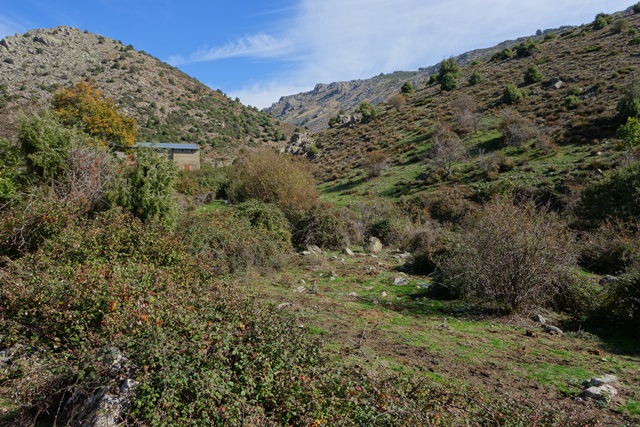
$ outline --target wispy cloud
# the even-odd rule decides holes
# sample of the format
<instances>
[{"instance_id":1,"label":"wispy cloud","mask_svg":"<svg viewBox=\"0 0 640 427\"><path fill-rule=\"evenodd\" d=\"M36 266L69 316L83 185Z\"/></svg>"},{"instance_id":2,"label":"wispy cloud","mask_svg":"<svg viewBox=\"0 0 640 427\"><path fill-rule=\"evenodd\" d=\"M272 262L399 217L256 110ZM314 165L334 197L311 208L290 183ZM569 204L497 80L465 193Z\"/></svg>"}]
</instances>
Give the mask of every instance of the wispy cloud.
<instances>
[{"instance_id":1,"label":"wispy cloud","mask_svg":"<svg viewBox=\"0 0 640 427\"><path fill-rule=\"evenodd\" d=\"M384 72L413 69L435 64L444 58L473 49L492 46L504 40L532 34L538 29L545 29L567 24L580 24L592 20L597 12L610 12L626 8L629 0L562 0L540 0L533 2L523 2L519 0L487 0L480 2L472 0L299 0L294 16L272 32L275 36L262 33L247 36L218 47L200 49L186 58L178 56L169 60L175 65L240 57L271 59L289 62L278 77L265 79L228 92L245 102L260 107L268 106L282 95L296 93L287 90L310 90L316 83L365 78Z\"/></svg>"},{"instance_id":2,"label":"wispy cloud","mask_svg":"<svg viewBox=\"0 0 640 427\"><path fill-rule=\"evenodd\" d=\"M289 40L276 38L268 34L262 33L245 36L221 46L210 48L205 47L198 50L186 58L179 56L173 56L168 59L168 62L173 65L181 65L189 63L214 61L219 60L240 57L267 58L280 58L292 52L292 45Z\"/></svg>"},{"instance_id":3,"label":"wispy cloud","mask_svg":"<svg viewBox=\"0 0 640 427\"><path fill-rule=\"evenodd\" d=\"M0 39L4 38L5 36L14 35L14 34L22 31L22 27L18 24L7 18L0 15Z\"/></svg>"}]
</instances>

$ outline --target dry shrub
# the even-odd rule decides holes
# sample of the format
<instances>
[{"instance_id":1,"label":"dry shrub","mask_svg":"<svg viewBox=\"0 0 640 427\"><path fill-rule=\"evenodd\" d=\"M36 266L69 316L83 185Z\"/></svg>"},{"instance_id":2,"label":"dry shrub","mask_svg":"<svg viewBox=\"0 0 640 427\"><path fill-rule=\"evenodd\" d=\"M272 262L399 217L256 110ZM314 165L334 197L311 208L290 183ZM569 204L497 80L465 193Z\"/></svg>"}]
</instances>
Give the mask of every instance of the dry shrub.
<instances>
[{"instance_id":1,"label":"dry shrub","mask_svg":"<svg viewBox=\"0 0 640 427\"><path fill-rule=\"evenodd\" d=\"M493 302L500 308L508 312L522 311L528 308L550 304L561 291L563 278L567 270L575 264L571 238L567 230L552 213L540 212L530 203L517 206L507 199L495 199L466 221L461 241L441 263L441 283L454 294L464 298L476 298L482 301Z\"/></svg>"},{"instance_id":2,"label":"dry shrub","mask_svg":"<svg viewBox=\"0 0 640 427\"><path fill-rule=\"evenodd\" d=\"M546 154L558 151L559 147L548 134L544 133L540 133L535 140L535 147L543 153Z\"/></svg>"},{"instance_id":3,"label":"dry shrub","mask_svg":"<svg viewBox=\"0 0 640 427\"><path fill-rule=\"evenodd\" d=\"M476 105L475 100L470 96L465 94L456 98L453 102L454 117L456 122L456 132L462 134L466 134L475 132L480 118L476 110Z\"/></svg>"},{"instance_id":4,"label":"dry shrub","mask_svg":"<svg viewBox=\"0 0 640 427\"><path fill-rule=\"evenodd\" d=\"M539 131L535 125L515 110L510 108L505 108L501 113L502 121L500 129L504 136L506 145L516 147L521 147L532 140L538 137Z\"/></svg>"},{"instance_id":5,"label":"dry shrub","mask_svg":"<svg viewBox=\"0 0 640 427\"><path fill-rule=\"evenodd\" d=\"M370 152L366 154L361 162L362 166L367 172L368 177L372 178L380 176L387 167L389 162L389 155L385 151L381 150L376 150Z\"/></svg>"},{"instance_id":6,"label":"dry shrub","mask_svg":"<svg viewBox=\"0 0 640 427\"><path fill-rule=\"evenodd\" d=\"M448 177L452 171L453 164L464 159L466 155L464 143L457 134L445 127L438 127L434 133L431 139L432 148L429 152L430 163L435 167L443 169Z\"/></svg>"},{"instance_id":7,"label":"dry shrub","mask_svg":"<svg viewBox=\"0 0 640 427\"><path fill-rule=\"evenodd\" d=\"M229 183L227 194L231 202L241 202L254 199L267 203L274 203L288 216L294 212L308 210L317 203L318 195L314 187L314 180L306 163L302 160L283 154L279 154L268 148L262 148L242 153L229 173Z\"/></svg>"},{"instance_id":8,"label":"dry shrub","mask_svg":"<svg viewBox=\"0 0 640 427\"><path fill-rule=\"evenodd\" d=\"M391 107L396 109L396 111L400 111L401 107L405 105L406 103L406 98L404 95L400 94L396 94L392 96L386 101L387 105Z\"/></svg>"}]
</instances>

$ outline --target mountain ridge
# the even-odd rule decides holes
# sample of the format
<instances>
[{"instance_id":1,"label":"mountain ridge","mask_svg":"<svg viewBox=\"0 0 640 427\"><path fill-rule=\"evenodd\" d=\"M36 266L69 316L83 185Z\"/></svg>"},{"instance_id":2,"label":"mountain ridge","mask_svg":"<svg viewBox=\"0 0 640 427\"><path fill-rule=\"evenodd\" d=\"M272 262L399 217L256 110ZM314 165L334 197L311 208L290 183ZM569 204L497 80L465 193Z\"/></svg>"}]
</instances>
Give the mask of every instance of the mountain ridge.
<instances>
[{"instance_id":1,"label":"mountain ridge","mask_svg":"<svg viewBox=\"0 0 640 427\"><path fill-rule=\"evenodd\" d=\"M70 86L82 80L91 78L105 95L113 99L119 109L136 120L140 139L153 142L191 142L201 144L205 160L215 164L229 164L238 148L287 139L293 131L293 127L229 98L219 90L212 90L194 78L142 51L135 50L133 46L99 35L67 26L30 30L24 33L6 37L0 41L0 137L12 139L16 136L19 115L47 107L52 95L60 88Z\"/></svg>"}]
</instances>

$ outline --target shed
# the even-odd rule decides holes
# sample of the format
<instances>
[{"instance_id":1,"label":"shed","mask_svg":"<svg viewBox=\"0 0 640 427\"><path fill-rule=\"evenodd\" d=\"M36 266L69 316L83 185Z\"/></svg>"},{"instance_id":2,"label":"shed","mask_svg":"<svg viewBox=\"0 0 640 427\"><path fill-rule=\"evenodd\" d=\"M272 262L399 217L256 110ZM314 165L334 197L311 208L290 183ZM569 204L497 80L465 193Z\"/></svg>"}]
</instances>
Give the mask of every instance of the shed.
<instances>
[{"instance_id":1,"label":"shed","mask_svg":"<svg viewBox=\"0 0 640 427\"><path fill-rule=\"evenodd\" d=\"M182 170L196 170L200 169L200 153L198 144L188 143L146 142L139 142L134 145L134 148L141 147L145 147L152 148L160 152L166 152L168 157Z\"/></svg>"}]
</instances>

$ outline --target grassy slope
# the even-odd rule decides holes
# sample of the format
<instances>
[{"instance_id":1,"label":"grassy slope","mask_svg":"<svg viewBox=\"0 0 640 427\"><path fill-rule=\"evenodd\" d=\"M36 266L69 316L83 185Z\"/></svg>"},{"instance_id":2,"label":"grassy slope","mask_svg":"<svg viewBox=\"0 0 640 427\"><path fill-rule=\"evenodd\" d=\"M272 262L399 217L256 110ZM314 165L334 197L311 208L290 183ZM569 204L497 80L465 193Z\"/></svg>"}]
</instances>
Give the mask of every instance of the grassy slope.
<instances>
[{"instance_id":1,"label":"grassy slope","mask_svg":"<svg viewBox=\"0 0 640 427\"><path fill-rule=\"evenodd\" d=\"M581 183L617 164L620 154L615 150L616 106L624 87L633 77L639 65L640 45L634 43L636 35L628 30L616 34L611 27L596 31L585 26L562 34L554 39L543 41L531 57L489 61L464 67L461 87L450 92L441 91L438 85L422 86L399 110L379 106L379 116L370 123L319 132L315 135L321 154L315 161L328 199L340 202L341 198L380 196L396 198L402 195L438 188L432 180L425 180L422 172L434 173L427 164L431 133L438 124L456 128L456 102L464 96L474 104L479 123L476 131L463 136L469 157L455 166L455 173L445 181L467 185L504 180L528 186L545 186L561 193L569 183ZM504 147L498 127L502 110L507 106L499 101L506 84L517 84L527 96L513 108L558 145L557 151L549 153L536 149L529 144L519 150ZM362 157L368 152L381 149L390 156L390 166L380 178L365 180L366 173L361 166ZM515 167L489 179L478 172L480 159L479 153L500 155L513 159ZM544 77L542 82L526 85L523 80L524 70L535 63ZM473 72L481 73L483 80L479 85L469 86L466 82ZM640 26L640 14L626 17L632 29ZM559 90L549 86L551 78L560 78L565 84ZM576 92L579 103L571 108L565 99Z\"/></svg>"}]
</instances>

